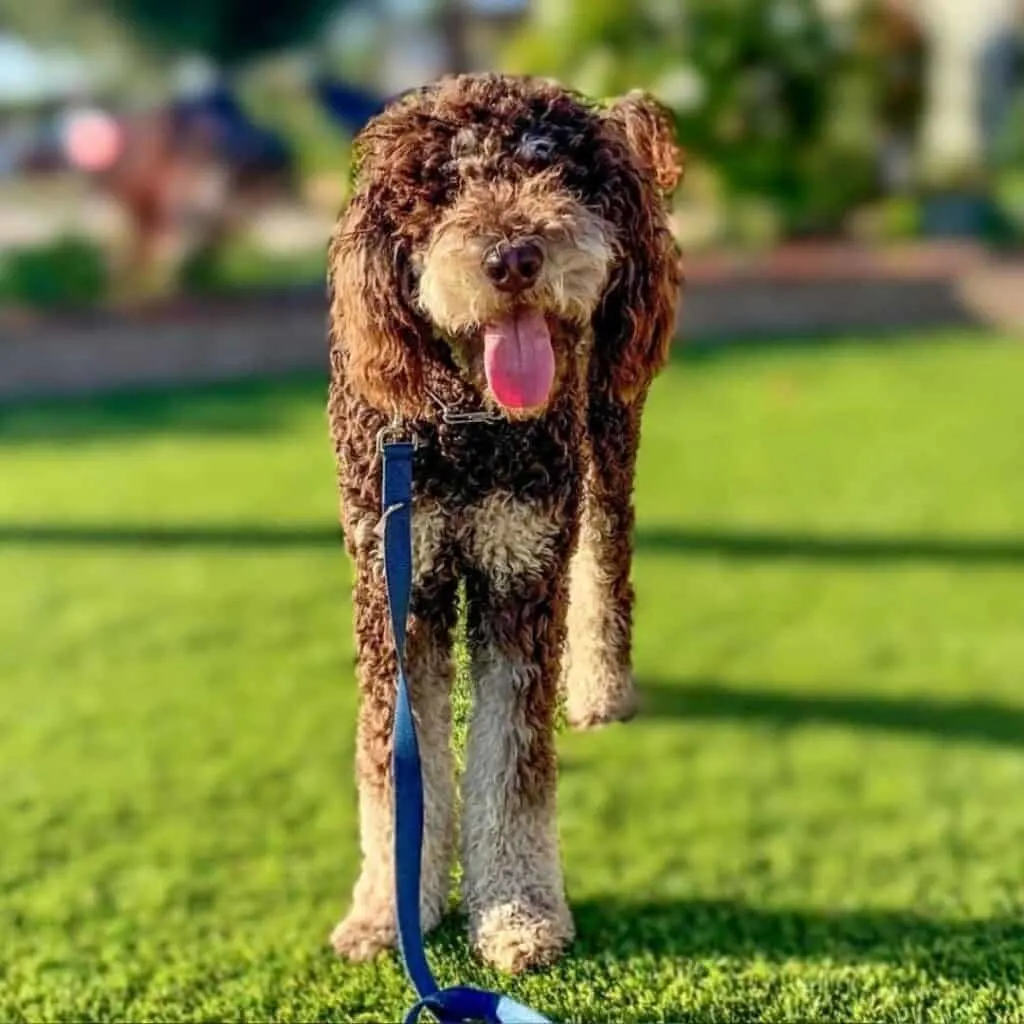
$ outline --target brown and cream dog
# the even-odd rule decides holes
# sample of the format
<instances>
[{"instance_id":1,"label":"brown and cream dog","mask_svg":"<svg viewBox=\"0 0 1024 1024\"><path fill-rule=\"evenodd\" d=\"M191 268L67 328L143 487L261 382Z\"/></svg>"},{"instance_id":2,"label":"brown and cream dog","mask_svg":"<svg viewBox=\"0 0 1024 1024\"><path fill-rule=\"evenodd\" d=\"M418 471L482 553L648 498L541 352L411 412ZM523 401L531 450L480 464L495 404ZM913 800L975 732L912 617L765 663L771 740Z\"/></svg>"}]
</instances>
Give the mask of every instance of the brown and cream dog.
<instances>
[{"instance_id":1,"label":"brown and cream dog","mask_svg":"<svg viewBox=\"0 0 1024 1024\"><path fill-rule=\"evenodd\" d=\"M679 182L681 160L669 119L653 99L634 93L604 109L548 81L483 74L448 78L402 97L367 125L357 141L354 192L330 242L331 378L329 416L338 464L344 534L356 567L354 602L361 696L356 752L363 862L350 912L332 933L335 950L348 958L365 959L396 942L390 755L396 672L382 569L379 431L393 422L418 442L413 520L415 578L409 629L408 666L424 768L426 804L421 901L425 929L436 925L447 907L457 836L456 782L450 741L453 638L460 581L465 585L474 702L462 788L461 843L464 900L474 944L484 960L512 972L554 960L573 935L557 843L555 721L561 684L571 724L582 728L629 717L635 709L631 672L633 484L642 410L651 380L667 360L680 286L679 255L668 225L667 199Z\"/></svg>"}]
</instances>

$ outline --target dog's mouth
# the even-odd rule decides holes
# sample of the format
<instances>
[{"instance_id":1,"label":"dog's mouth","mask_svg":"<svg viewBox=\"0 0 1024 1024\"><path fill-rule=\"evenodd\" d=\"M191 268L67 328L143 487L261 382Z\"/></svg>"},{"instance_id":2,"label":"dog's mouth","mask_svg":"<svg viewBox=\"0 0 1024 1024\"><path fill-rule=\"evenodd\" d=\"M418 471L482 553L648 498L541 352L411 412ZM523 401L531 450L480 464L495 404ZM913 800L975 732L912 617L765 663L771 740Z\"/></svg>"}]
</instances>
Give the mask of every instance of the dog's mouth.
<instances>
[{"instance_id":1,"label":"dog's mouth","mask_svg":"<svg viewBox=\"0 0 1024 1024\"><path fill-rule=\"evenodd\" d=\"M499 320L483 325L484 370L489 388L495 400L508 409L519 411L542 407L547 403L554 383L556 364L549 325L543 313L535 309L515 309Z\"/></svg>"}]
</instances>

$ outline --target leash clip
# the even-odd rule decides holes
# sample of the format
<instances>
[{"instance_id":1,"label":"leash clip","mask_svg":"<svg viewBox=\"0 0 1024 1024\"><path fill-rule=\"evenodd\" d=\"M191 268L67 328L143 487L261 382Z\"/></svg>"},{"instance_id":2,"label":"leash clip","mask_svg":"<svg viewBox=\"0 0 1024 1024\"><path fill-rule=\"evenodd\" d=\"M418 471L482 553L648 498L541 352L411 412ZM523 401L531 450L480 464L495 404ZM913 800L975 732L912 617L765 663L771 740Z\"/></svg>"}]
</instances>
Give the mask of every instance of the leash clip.
<instances>
[{"instance_id":1,"label":"leash clip","mask_svg":"<svg viewBox=\"0 0 1024 1024\"><path fill-rule=\"evenodd\" d=\"M418 437L410 431L404 429L400 421L396 419L379 430L376 437L376 448L378 453L383 453L386 444L404 442L411 443L414 449L418 449L421 443Z\"/></svg>"}]
</instances>

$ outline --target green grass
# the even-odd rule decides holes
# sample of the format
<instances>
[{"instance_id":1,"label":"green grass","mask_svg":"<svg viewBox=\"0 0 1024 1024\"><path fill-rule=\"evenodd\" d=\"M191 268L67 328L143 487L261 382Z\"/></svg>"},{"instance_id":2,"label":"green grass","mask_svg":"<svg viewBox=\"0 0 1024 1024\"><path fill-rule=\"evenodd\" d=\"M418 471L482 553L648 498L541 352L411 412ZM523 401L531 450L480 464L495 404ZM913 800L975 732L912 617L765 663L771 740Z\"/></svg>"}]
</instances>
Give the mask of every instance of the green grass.
<instances>
[{"instance_id":1,"label":"green grass","mask_svg":"<svg viewBox=\"0 0 1024 1024\"><path fill-rule=\"evenodd\" d=\"M1024 1021L1024 453L1023 352L1011 341L948 337L819 347L777 347L680 360L658 384L647 419L638 491L636 666L647 710L629 727L561 738L561 840L580 940L554 970L504 983L472 961L456 918L429 945L441 981L495 982L557 1019L581 1021ZM334 536L335 492L318 380L21 409L0 417L0 1020L398 1020L410 994L394 957L358 969L335 961L325 945L357 870L349 570Z\"/></svg>"}]
</instances>

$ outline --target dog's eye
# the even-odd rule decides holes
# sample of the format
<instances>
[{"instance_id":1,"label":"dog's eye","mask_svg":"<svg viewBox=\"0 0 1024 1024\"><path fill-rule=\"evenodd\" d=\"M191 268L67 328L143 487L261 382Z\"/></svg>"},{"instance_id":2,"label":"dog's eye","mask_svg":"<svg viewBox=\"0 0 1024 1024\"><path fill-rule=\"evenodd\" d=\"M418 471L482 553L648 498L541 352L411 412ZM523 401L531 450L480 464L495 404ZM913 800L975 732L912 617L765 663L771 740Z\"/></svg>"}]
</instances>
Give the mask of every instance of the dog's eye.
<instances>
[{"instance_id":1,"label":"dog's eye","mask_svg":"<svg viewBox=\"0 0 1024 1024\"><path fill-rule=\"evenodd\" d=\"M554 156L556 146L553 140L539 136L524 136L517 148L517 154L521 159L530 164L545 164Z\"/></svg>"}]
</instances>

